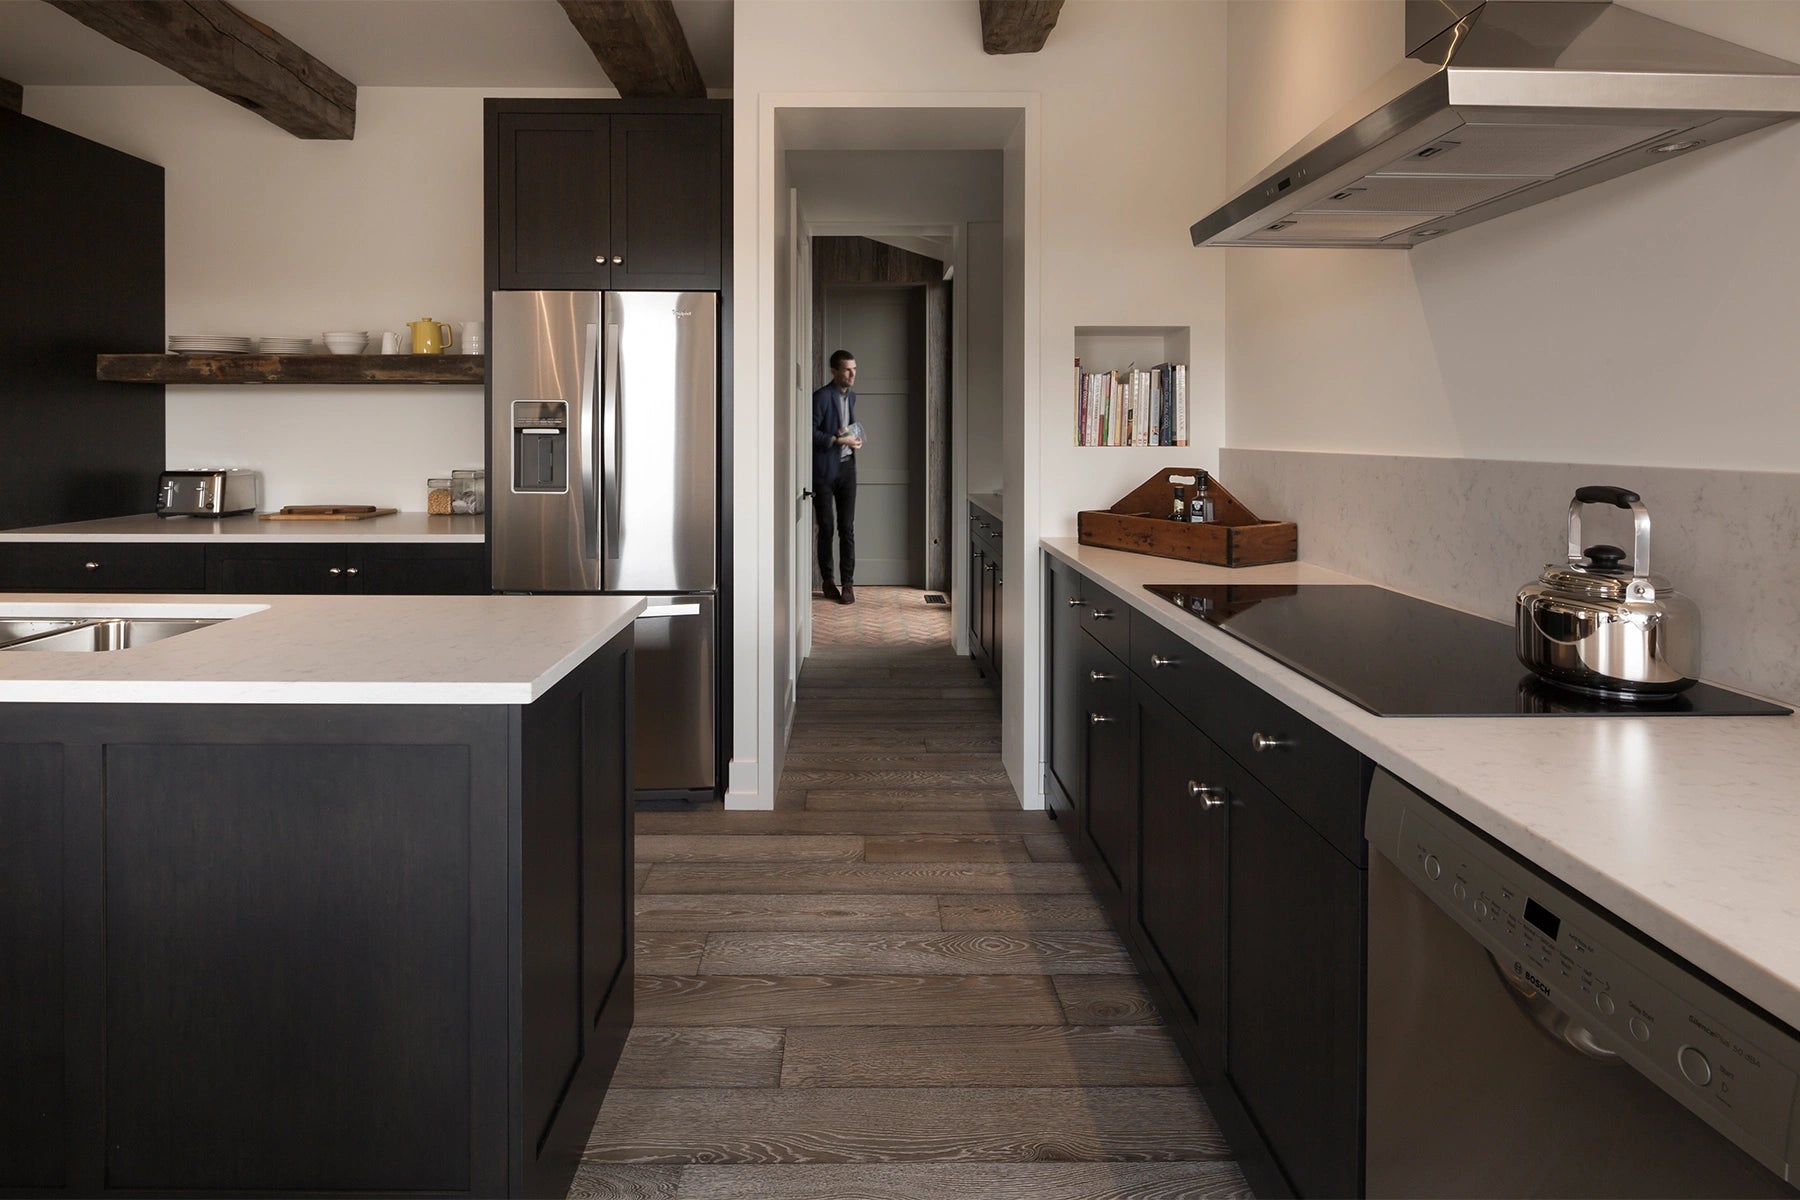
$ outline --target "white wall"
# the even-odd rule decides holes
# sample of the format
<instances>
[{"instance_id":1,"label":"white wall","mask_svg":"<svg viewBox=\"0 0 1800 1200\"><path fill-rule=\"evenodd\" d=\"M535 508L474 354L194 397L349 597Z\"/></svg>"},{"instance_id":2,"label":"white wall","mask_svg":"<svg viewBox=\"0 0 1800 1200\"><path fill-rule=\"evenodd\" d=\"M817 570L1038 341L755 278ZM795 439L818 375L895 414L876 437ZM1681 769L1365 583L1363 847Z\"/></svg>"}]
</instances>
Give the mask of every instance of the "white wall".
<instances>
[{"instance_id":1,"label":"white wall","mask_svg":"<svg viewBox=\"0 0 1800 1200\"><path fill-rule=\"evenodd\" d=\"M773 151L764 106L986 103L1034 106L1041 129L1022 128L1008 162L1008 199L1038 223L1007 231L1008 313L1027 325L1006 335L1009 349L1002 436L1007 449L1003 485L1008 498L1007 629L1006 730L1004 757L1028 804L1039 802L1038 715L1023 699L1037 694L1037 536L1072 531L1077 508L1108 505L1160 465L1161 452L1079 449L1071 444L1073 328L1088 325L1177 325L1191 328L1194 438L1210 455L1223 433L1223 261L1190 248L1186 229L1222 184L1225 12L1220 4L1070 0L1042 53L988 57L980 48L978 11L968 0L870 0L852 5L821 0L740 0L736 10L736 266L741 284L773 273L770 204L758 167ZM741 322L737 356L740 447L777 416L763 359L777 351L765 318L754 329ZM755 711L754 696L755 688L735 710L740 731L770 718ZM742 565L773 552L767 533L740 549ZM767 640L774 626L765 612L745 634ZM752 508L764 489L751 487L740 499ZM847 57L853 69L827 70Z\"/></svg>"},{"instance_id":2,"label":"white wall","mask_svg":"<svg viewBox=\"0 0 1800 1200\"><path fill-rule=\"evenodd\" d=\"M814 223L855 222L959 223L974 220L999 220L1001 213L1001 156L998 150L795 150L787 154L791 183L807 197L807 216Z\"/></svg>"},{"instance_id":3,"label":"white wall","mask_svg":"<svg viewBox=\"0 0 1800 1200\"><path fill-rule=\"evenodd\" d=\"M1539 461L1800 471L1800 407L1794 404L1792 345L1800 235L1793 198L1800 193L1800 123L1743 137L1468 229L1413 251L1241 250L1207 251L1229 263L1228 444L1237 447ZM1230 6L1230 183L1239 185L1399 59L1402 51L1401 4L1335 0L1252 0ZM1800 4L1637 2L1632 7L1695 24L1767 53L1800 54Z\"/></svg>"},{"instance_id":4,"label":"white wall","mask_svg":"<svg viewBox=\"0 0 1800 1200\"><path fill-rule=\"evenodd\" d=\"M26 99L28 115L165 166L168 330L304 337L328 330L401 330L405 321L431 317L457 325L482 316L483 158L482 98L487 95L617 95L606 91L539 91L498 88L359 88L357 136L350 142L303 141L200 88L180 87L31 87ZM360 502L422 511L426 478L483 461L483 399L480 387L246 387L167 388L169 466L249 465L265 472L265 507L291 503Z\"/></svg>"},{"instance_id":5,"label":"white wall","mask_svg":"<svg viewBox=\"0 0 1800 1200\"><path fill-rule=\"evenodd\" d=\"M1002 354L1002 223L998 220L971 222L966 228L965 270L957 293L966 320L967 344L964 360L967 400L966 449L966 490L971 493L996 493L1003 489ZM958 552L957 563L966 562L966 554Z\"/></svg>"}]
</instances>

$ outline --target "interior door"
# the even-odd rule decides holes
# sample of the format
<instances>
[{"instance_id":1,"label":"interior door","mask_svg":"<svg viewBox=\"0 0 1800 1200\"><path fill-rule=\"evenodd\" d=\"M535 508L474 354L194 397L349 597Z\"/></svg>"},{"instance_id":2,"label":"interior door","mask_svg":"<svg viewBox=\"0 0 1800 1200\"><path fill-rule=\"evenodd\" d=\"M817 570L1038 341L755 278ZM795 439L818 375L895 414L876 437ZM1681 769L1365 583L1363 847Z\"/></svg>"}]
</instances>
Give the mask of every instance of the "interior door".
<instances>
[{"instance_id":1,"label":"interior door","mask_svg":"<svg viewBox=\"0 0 1800 1200\"><path fill-rule=\"evenodd\" d=\"M923 511L913 498L925 485L914 473L923 456L915 445L923 425L924 395L923 351L924 333L922 285L832 285L825 296L825 352L846 348L857 359L857 417L865 432L865 448L856 456L857 488L855 516L856 584L925 587Z\"/></svg>"},{"instance_id":2,"label":"interior door","mask_svg":"<svg viewBox=\"0 0 1800 1200\"><path fill-rule=\"evenodd\" d=\"M804 231L798 189L790 189L789 206L790 240L794 248L792 342L788 352L792 363L790 422L793 434L790 480L794 503L791 547L790 616L790 685L796 685L803 663L810 653L812 637L811 585L814 572L814 520L811 496L811 392L807 362L812 341L812 250L810 234Z\"/></svg>"}]
</instances>

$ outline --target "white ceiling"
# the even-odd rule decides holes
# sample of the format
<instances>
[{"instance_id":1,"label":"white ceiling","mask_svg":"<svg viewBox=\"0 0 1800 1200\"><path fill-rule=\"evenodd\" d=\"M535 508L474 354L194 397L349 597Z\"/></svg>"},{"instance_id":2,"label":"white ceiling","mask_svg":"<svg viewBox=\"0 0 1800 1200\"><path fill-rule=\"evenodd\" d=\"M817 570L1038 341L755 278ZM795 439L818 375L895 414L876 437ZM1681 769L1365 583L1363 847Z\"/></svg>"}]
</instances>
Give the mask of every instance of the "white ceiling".
<instances>
[{"instance_id":1,"label":"white ceiling","mask_svg":"<svg viewBox=\"0 0 1800 1200\"><path fill-rule=\"evenodd\" d=\"M555 0L232 0L247 15L277 31L359 86L603 88L611 84ZM0 0L0 77L24 85L191 85L184 78L113 42L41 0ZM732 0L673 0L704 83L713 91L731 89Z\"/></svg>"}]
</instances>

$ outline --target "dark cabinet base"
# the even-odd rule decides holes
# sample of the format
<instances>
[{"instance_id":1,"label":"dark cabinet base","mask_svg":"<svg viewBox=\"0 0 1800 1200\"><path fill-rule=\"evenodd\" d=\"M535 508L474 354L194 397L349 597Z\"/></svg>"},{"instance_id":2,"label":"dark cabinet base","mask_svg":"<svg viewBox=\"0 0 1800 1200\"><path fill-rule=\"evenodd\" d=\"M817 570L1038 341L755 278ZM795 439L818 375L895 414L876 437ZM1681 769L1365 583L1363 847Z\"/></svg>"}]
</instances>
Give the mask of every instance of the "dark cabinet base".
<instances>
[{"instance_id":1,"label":"dark cabinet base","mask_svg":"<svg viewBox=\"0 0 1800 1200\"><path fill-rule=\"evenodd\" d=\"M630 633L623 634L530 707L8 705L0 746L0 1076L0 1194L101 1195L158 1190L190 1195L317 1192L491 1196L566 1192L632 1017L629 741Z\"/></svg>"}]
</instances>

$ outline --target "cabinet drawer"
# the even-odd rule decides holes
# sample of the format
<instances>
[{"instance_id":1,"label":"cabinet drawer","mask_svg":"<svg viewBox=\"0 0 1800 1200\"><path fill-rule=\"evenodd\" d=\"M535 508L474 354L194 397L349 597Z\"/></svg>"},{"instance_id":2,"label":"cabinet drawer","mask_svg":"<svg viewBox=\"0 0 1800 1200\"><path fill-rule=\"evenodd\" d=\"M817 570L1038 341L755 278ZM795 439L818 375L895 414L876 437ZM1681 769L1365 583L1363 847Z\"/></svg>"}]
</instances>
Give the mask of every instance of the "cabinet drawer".
<instances>
[{"instance_id":1,"label":"cabinet drawer","mask_svg":"<svg viewBox=\"0 0 1800 1200\"><path fill-rule=\"evenodd\" d=\"M0 543L0 589L15 591L158 592L199 592L205 588L204 547L197 543L85 542L81 543Z\"/></svg>"},{"instance_id":2,"label":"cabinet drawer","mask_svg":"<svg viewBox=\"0 0 1800 1200\"><path fill-rule=\"evenodd\" d=\"M1129 608L1113 594L1084 576L1072 570L1067 574L1068 586L1051 599L1051 603L1077 610L1079 625L1122 661L1127 657Z\"/></svg>"},{"instance_id":3,"label":"cabinet drawer","mask_svg":"<svg viewBox=\"0 0 1800 1200\"><path fill-rule=\"evenodd\" d=\"M1367 789L1367 766L1357 751L1232 672L1229 679L1208 720L1208 733L1233 759L1278 796L1339 851L1359 865L1367 861L1363 831L1364 799Z\"/></svg>"},{"instance_id":4,"label":"cabinet drawer","mask_svg":"<svg viewBox=\"0 0 1800 1200\"><path fill-rule=\"evenodd\" d=\"M1247 686L1234 672L1175 633L1134 608L1129 617L1130 666L1133 672L1191 721L1204 729L1217 730L1218 717L1236 688Z\"/></svg>"}]
</instances>

